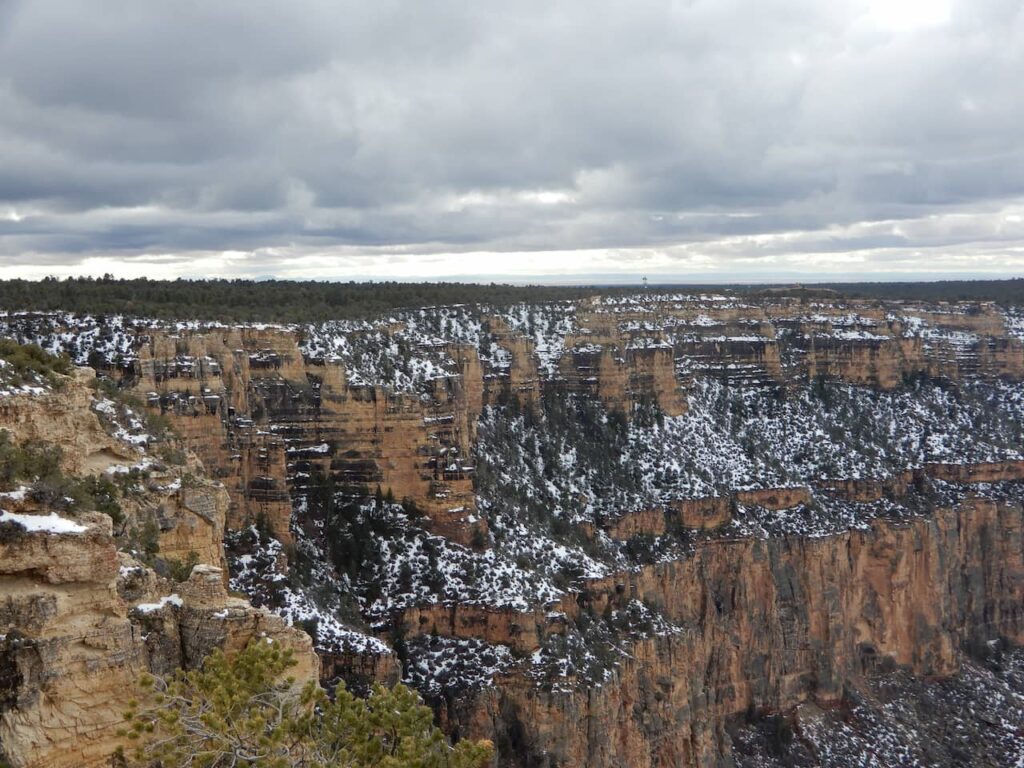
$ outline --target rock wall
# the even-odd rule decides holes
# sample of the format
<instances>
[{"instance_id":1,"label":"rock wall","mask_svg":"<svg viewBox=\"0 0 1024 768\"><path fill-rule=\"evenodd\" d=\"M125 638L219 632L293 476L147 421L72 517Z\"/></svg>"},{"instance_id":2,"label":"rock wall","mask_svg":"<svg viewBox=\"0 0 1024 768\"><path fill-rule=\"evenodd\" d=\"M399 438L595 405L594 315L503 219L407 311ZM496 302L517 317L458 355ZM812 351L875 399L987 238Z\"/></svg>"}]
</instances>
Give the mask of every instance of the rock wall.
<instances>
[{"instance_id":1,"label":"rock wall","mask_svg":"<svg viewBox=\"0 0 1024 768\"><path fill-rule=\"evenodd\" d=\"M359 695L367 694L372 686L377 683L391 686L400 681L401 672L393 654L346 653L342 654L320 653L321 671L321 680L329 681L344 680L347 689Z\"/></svg>"},{"instance_id":2,"label":"rock wall","mask_svg":"<svg viewBox=\"0 0 1024 768\"><path fill-rule=\"evenodd\" d=\"M403 614L402 621L410 636L436 634L447 637L469 638L507 645L518 653L530 653L539 648L544 638L551 634L560 634L564 631L565 611L538 609L526 612L468 605L455 605L448 606L436 605L424 606L407 610ZM575 606L570 600L566 607L571 613L575 613Z\"/></svg>"},{"instance_id":3,"label":"rock wall","mask_svg":"<svg viewBox=\"0 0 1024 768\"><path fill-rule=\"evenodd\" d=\"M506 352L509 358L508 368L487 371L487 402L496 402L503 398L513 397L527 405L535 404L540 393L540 379L537 368L534 343L529 339L512 331L502 318L495 316L488 316L485 321L498 346Z\"/></svg>"},{"instance_id":4,"label":"rock wall","mask_svg":"<svg viewBox=\"0 0 1024 768\"><path fill-rule=\"evenodd\" d=\"M738 504L762 507L769 510L782 510L809 503L812 497L811 489L804 487L784 487L739 491L723 496L674 500L667 503L664 507L630 512L606 525L607 534L615 539L625 540L640 536L661 536L674 528L684 528L698 530L712 530L730 521L734 506Z\"/></svg>"},{"instance_id":5,"label":"rock wall","mask_svg":"<svg viewBox=\"0 0 1024 768\"><path fill-rule=\"evenodd\" d=\"M1019 504L974 500L904 526L878 521L870 529L819 539L712 541L700 546L690 559L590 583L584 593L586 608L600 614L608 603L632 596L657 605L680 630L636 643L604 685L544 691L528 679L500 679L496 688L451 708L446 714L466 735L493 737L500 746L515 743L518 752L503 752L507 765L716 766L728 757L730 744L724 725L727 719L751 709L785 711L807 700L826 705L882 658L889 658L920 676L943 676L957 672L960 646L971 636L982 641L1001 637L1020 643L1024 629L1024 511Z\"/></svg>"},{"instance_id":6,"label":"rock wall","mask_svg":"<svg viewBox=\"0 0 1024 768\"><path fill-rule=\"evenodd\" d=\"M15 443L38 442L57 444L62 448L61 469L68 474L94 473L114 464L134 457L134 453L106 433L92 409L93 393L87 384L94 379L94 371L82 367L70 378L64 380L60 388L36 395L8 396L0 397L0 428L9 432Z\"/></svg>"},{"instance_id":7,"label":"rock wall","mask_svg":"<svg viewBox=\"0 0 1024 768\"><path fill-rule=\"evenodd\" d=\"M915 343L909 354L905 344L896 339L871 339L864 341L828 340L815 340L813 336L807 360L808 377L812 379L821 376L840 379L855 384L887 390L896 389L903 381L904 375L908 375L916 369L912 361L921 358L920 342Z\"/></svg>"},{"instance_id":8,"label":"rock wall","mask_svg":"<svg viewBox=\"0 0 1024 768\"><path fill-rule=\"evenodd\" d=\"M285 625L279 617L252 607L247 601L227 596L222 571L214 566L196 566L190 581L176 586L162 581L142 566L118 556L109 517L96 513L78 521L84 530L75 533L29 532L0 524L0 756L16 768L78 768L107 765L113 751L122 743L116 732L122 727L124 706L143 672L167 673L178 667L196 667L213 648L240 649L253 638L265 635L295 650L298 665L292 672L300 679L318 679L319 665L308 636Z\"/></svg>"},{"instance_id":9,"label":"rock wall","mask_svg":"<svg viewBox=\"0 0 1024 768\"><path fill-rule=\"evenodd\" d=\"M719 377L731 382L754 383L778 383L784 380L781 357L778 343L774 338L745 335L741 329L736 331L737 335L721 339L694 339L680 345L680 356L686 360L690 372Z\"/></svg>"},{"instance_id":10,"label":"rock wall","mask_svg":"<svg viewBox=\"0 0 1024 768\"><path fill-rule=\"evenodd\" d=\"M151 501L139 505L140 509L132 514L137 519L146 513L141 510L147 507L157 523L159 531L159 559L184 563L191 559L197 562L224 567L223 541L225 530L225 522L229 506L229 496L222 485L193 481L190 485L173 490L157 503Z\"/></svg>"},{"instance_id":11,"label":"rock wall","mask_svg":"<svg viewBox=\"0 0 1024 768\"><path fill-rule=\"evenodd\" d=\"M686 413L687 405L679 380L676 375L672 347L663 342L630 343L627 338L616 338L610 341L601 333L574 336L567 339L567 346L572 345L569 352L561 358L559 367L561 376L571 391L597 397L608 408L621 410L630 416L635 406L648 402L656 403L669 417Z\"/></svg>"},{"instance_id":12,"label":"rock wall","mask_svg":"<svg viewBox=\"0 0 1024 768\"><path fill-rule=\"evenodd\" d=\"M478 416L488 393L477 350L465 345L451 345L448 351L458 361L460 375L436 381L431 401L370 386L350 386L343 368L330 361L303 361L293 331L271 329L248 333L216 330L170 338L154 336L140 359L141 374L134 388L169 419L188 447L202 458L208 472L224 482L232 498L226 524L235 530L262 518L281 542L289 543L292 494L289 484L296 474L307 475L316 468L340 485L359 485L411 501L427 514L437 532L467 545L486 537L486 523L475 515L471 453ZM539 392L535 362L524 339L510 345L513 353L512 388L522 393ZM533 378L519 376L529 369Z\"/></svg>"}]
</instances>

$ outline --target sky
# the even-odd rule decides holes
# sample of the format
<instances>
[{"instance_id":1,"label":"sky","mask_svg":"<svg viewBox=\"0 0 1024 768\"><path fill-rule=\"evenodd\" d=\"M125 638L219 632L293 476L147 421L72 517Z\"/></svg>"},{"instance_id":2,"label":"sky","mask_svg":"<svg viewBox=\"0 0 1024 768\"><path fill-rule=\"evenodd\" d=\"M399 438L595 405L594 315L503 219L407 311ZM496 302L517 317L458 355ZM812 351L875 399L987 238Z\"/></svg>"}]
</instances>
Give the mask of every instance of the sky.
<instances>
[{"instance_id":1,"label":"sky","mask_svg":"<svg viewBox=\"0 0 1024 768\"><path fill-rule=\"evenodd\" d=\"M1024 276L1024 5L1018 0L468 0L278 1L0 0L0 278L114 274L120 277L259 277L337 279L472 279L555 282L704 282Z\"/></svg>"}]
</instances>

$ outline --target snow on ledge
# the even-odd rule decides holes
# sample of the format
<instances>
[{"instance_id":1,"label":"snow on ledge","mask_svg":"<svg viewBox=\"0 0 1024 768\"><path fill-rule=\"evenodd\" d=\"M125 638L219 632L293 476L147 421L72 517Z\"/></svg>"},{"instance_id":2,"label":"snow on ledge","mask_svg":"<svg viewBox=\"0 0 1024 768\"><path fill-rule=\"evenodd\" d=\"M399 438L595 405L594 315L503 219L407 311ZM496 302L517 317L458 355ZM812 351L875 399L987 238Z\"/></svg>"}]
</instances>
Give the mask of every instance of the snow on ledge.
<instances>
[{"instance_id":1,"label":"snow on ledge","mask_svg":"<svg viewBox=\"0 0 1024 768\"><path fill-rule=\"evenodd\" d=\"M173 594L162 598L156 603L142 603L135 606L134 610L144 613L149 613L157 611L169 604L179 608L183 606L183 601L177 594Z\"/></svg>"},{"instance_id":2,"label":"snow on ledge","mask_svg":"<svg viewBox=\"0 0 1024 768\"><path fill-rule=\"evenodd\" d=\"M0 523L13 522L19 524L31 532L42 532L54 534L79 534L86 531L88 527L61 517L54 513L45 516L39 515L17 514L11 513L0 509Z\"/></svg>"},{"instance_id":3,"label":"snow on ledge","mask_svg":"<svg viewBox=\"0 0 1024 768\"><path fill-rule=\"evenodd\" d=\"M19 502L24 500L29 489L29 487L24 485L13 491L0 493L0 498L6 499Z\"/></svg>"}]
</instances>

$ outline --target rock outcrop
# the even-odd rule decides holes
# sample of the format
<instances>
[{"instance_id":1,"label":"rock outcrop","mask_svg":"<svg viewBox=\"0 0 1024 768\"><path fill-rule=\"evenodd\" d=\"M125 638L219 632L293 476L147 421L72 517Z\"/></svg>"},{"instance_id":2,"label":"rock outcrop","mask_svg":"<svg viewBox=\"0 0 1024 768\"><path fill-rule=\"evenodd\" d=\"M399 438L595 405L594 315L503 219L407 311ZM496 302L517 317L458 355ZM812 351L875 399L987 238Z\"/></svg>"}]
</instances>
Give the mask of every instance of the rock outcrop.
<instances>
[{"instance_id":1,"label":"rock outcrop","mask_svg":"<svg viewBox=\"0 0 1024 768\"><path fill-rule=\"evenodd\" d=\"M227 596L219 567L196 565L189 581L176 586L159 579L141 565L128 565L118 555L108 516L97 514L79 520L80 532L24 531L12 523L0 523L0 704L0 754L15 768L53 768L107 765L112 753L121 743L116 731L123 726L123 709L144 671L159 673L198 666L212 649L238 650L252 639L266 637L295 649L298 664L293 673L300 679L318 679L319 664L307 635L289 627L276 615L252 607L247 601Z\"/></svg>"},{"instance_id":2,"label":"rock outcrop","mask_svg":"<svg viewBox=\"0 0 1024 768\"><path fill-rule=\"evenodd\" d=\"M154 462L107 432L97 418L87 371L53 392L6 398L0 409L0 424L18 444L30 440L61 449L62 470L70 475L88 475L112 468L114 475L134 464L139 478L122 500L120 527L138 529L150 524L155 532L151 559L159 568L199 560L187 581L175 584L118 549L127 540L116 535L108 514L49 508L44 498L23 489L2 494L0 518L0 759L17 768L106 767L119 744L124 710L144 671L161 673L198 666L212 649L237 650L253 639L265 637L295 650L298 679L318 679L320 666L308 635L288 626L280 617L227 594L223 540L229 501L226 489L198 474L198 464L188 456L181 467L153 470ZM143 482L140 467L151 475Z\"/></svg>"},{"instance_id":3,"label":"rock outcrop","mask_svg":"<svg viewBox=\"0 0 1024 768\"><path fill-rule=\"evenodd\" d=\"M94 380L94 372L87 368L80 368L57 389L52 389L38 394L0 397L0 429L8 431L14 443L37 442L56 445L62 449L61 458L62 469L69 474L80 474L100 472L110 466L133 458L135 454L129 447L111 437L104 429L93 410L94 396L88 384Z\"/></svg>"}]
</instances>

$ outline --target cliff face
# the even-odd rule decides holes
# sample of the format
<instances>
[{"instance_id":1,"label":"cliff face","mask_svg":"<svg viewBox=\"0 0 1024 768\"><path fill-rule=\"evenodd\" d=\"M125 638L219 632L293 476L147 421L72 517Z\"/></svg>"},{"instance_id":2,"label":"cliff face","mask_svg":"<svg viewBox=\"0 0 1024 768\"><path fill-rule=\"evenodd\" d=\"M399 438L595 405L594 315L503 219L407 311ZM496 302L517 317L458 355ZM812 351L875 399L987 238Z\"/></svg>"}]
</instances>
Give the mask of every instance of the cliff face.
<instances>
[{"instance_id":1,"label":"cliff face","mask_svg":"<svg viewBox=\"0 0 1024 768\"><path fill-rule=\"evenodd\" d=\"M1024 508L1020 502L973 498L907 525L877 521L869 529L821 539L709 541L697 547L690 559L588 583L577 599L585 610L599 615L633 598L656 607L674 626L663 634L637 641L601 686L577 688L560 684L552 690L517 676L502 679L499 688L457 703L447 715L470 726L469 733L509 744L511 726L529 765L718 765L731 754L727 723L749 711L785 712L807 701L825 707L838 703L845 689L887 658L919 677L947 677L959 671L962 645L1002 639L1019 644L1024 636ZM479 630L463 625L434 624L473 637Z\"/></svg>"},{"instance_id":2,"label":"cliff face","mask_svg":"<svg viewBox=\"0 0 1024 768\"><path fill-rule=\"evenodd\" d=\"M475 421L482 407L484 392L481 365L474 349L453 344L447 349L458 361L461 373L435 381L430 401L378 387L349 384L344 369L335 362L320 360L304 361L293 332L282 329L250 334L236 333L221 341L222 331L194 333L170 341L157 336L149 343L155 357L142 360L135 388L171 419L174 427L215 476L223 478L233 498L227 524L236 530L262 517L280 541L290 542L291 503L289 466L305 476L316 470L341 485L379 486L398 499L407 499L425 510L442 534L468 543L485 524L472 521L475 503L469 478ZM175 355L156 365L160 352L168 355L173 348Z\"/></svg>"},{"instance_id":3,"label":"cliff face","mask_svg":"<svg viewBox=\"0 0 1024 768\"><path fill-rule=\"evenodd\" d=\"M0 560L0 579L4 590L2 663L3 693L0 715L0 742L4 756L13 766L100 765L117 746L114 731L121 719L124 692L132 690L145 668L141 643L136 640L116 588L118 565L108 519L95 521L82 532L68 535L26 533L12 540L8 532Z\"/></svg>"}]
</instances>

